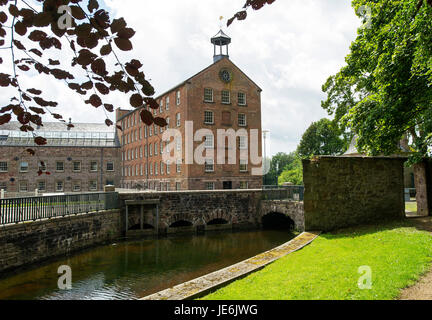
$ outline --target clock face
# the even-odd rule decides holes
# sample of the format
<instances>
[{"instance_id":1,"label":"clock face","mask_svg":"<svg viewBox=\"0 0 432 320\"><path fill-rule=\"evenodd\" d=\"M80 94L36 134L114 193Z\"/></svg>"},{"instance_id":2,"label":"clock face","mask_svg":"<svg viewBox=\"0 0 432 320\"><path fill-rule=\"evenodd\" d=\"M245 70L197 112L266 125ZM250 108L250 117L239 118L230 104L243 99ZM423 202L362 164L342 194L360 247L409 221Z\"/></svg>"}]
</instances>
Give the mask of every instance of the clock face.
<instances>
[{"instance_id":1,"label":"clock face","mask_svg":"<svg viewBox=\"0 0 432 320\"><path fill-rule=\"evenodd\" d=\"M231 73L227 70L226 69L222 69L219 74L222 81L227 83L231 82L232 78Z\"/></svg>"}]
</instances>

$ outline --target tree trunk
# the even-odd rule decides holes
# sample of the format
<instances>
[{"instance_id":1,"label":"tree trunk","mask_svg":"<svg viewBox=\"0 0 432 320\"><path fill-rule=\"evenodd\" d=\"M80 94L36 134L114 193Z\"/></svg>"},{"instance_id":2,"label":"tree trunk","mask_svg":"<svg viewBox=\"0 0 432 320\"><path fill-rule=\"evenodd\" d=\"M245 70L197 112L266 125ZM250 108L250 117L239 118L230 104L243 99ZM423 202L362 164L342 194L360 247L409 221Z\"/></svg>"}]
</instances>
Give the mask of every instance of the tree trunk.
<instances>
[{"instance_id":1,"label":"tree trunk","mask_svg":"<svg viewBox=\"0 0 432 320\"><path fill-rule=\"evenodd\" d=\"M426 170L427 166L425 161L413 165L416 191L417 215L422 216L429 216L428 191Z\"/></svg>"},{"instance_id":2,"label":"tree trunk","mask_svg":"<svg viewBox=\"0 0 432 320\"><path fill-rule=\"evenodd\" d=\"M429 215L432 216L432 159L429 158L427 161L426 171L427 177L426 179L428 196L429 211Z\"/></svg>"}]
</instances>

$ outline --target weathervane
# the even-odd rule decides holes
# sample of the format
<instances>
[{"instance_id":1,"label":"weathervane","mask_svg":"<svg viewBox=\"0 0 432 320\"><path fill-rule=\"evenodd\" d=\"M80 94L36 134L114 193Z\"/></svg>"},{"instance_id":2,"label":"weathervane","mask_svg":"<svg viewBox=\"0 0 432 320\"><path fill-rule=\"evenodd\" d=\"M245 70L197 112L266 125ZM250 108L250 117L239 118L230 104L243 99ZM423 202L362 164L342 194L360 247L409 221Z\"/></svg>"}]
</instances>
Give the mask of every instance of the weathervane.
<instances>
[{"instance_id":1,"label":"weathervane","mask_svg":"<svg viewBox=\"0 0 432 320\"><path fill-rule=\"evenodd\" d=\"M225 17L221 16L219 17L220 23L220 29L222 29L223 25L222 26L222 22L224 18Z\"/></svg>"}]
</instances>

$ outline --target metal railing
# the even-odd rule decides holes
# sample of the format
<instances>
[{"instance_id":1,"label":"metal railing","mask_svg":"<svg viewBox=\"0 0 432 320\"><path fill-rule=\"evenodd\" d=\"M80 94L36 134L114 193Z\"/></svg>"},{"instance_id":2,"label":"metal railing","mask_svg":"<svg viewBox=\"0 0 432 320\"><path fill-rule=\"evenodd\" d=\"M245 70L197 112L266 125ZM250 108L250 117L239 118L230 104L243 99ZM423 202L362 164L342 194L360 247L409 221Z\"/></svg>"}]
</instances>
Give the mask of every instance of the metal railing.
<instances>
[{"instance_id":1,"label":"metal railing","mask_svg":"<svg viewBox=\"0 0 432 320\"><path fill-rule=\"evenodd\" d=\"M304 197L304 186L296 186L263 186L262 197L263 200L284 200L303 201Z\"/></svg>"},{"instance_id":2,"label":"metal railing","mask_svg":"<svg viewBox=\"0 0 432 320\"><path fill-rule=\"evenodd\" d=\"M31 197L25 197L0 199L0 225L54 218L100 211L114 209L118 209L118 193L114 192L109 192L105 193L93 193Z\"/></svg>"}]
</instances>

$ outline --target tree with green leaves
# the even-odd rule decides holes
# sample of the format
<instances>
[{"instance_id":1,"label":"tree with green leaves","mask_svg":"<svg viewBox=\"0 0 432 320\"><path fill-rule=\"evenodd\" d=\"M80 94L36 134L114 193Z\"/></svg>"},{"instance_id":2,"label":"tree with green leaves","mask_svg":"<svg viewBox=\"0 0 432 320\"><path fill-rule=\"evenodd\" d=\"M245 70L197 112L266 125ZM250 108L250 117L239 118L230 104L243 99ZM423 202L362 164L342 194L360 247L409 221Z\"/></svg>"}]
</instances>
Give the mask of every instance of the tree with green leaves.
<instances>
[{"instance_id":1,"label":"tree with green leaves","mask_svg":"<svg viewBox=\"0 0 432 320\"><path fill-rule=\"evenodd\" d=\"M284 183L291 183L295 185L302 185L303 183L303 170L301 158L298 153L292 153L293 157L293 161L290 162L284 169L280 175L278 179L278 184L280 185Z\"/></svg>"},{"instance_id":2,"label":"tree with green leaves","mask_svg":"<svg viewBox=\"0 0 432 320\"><path fill-rule=\"evenodd\" d=\"M331 120L324 118L316 122L313 122L305 132L302 137L297 149L298 154L302 157L306 158L318 155L340 155L347 150L347 141L349 138L349 134L344 138L339 128Z\"/></svg>"},{"instance_id":3,"label":"tree with green leaves","mask_svg":"<svg viewBox=\"0 0 432 320\"><path fill-rule=\"evenodd\" d=\"M288 154L281 152L280 152L273 156L271 160L269 172L264 176L264 185L277 185L278 183L278 178L286 166L293 161L294 161L294 154L292 153Z\"/></svg>"},{"instance_id":4,"label":"tree with green leaves","mask_svg":"<svg viewBox=\"0 0 432 320\"><path fill-rule=\"evenodd\" d=\"M327 95L327 99L322 102L322 107L335 116L335 120L344 128L349 128L358 136L357 147L359 151L369 155L391 155L400 151L399 142L404 136L408 136L409 146L412 153L410 159L410 163L420 163L423 158L431 155L432 125L432 1L428 0L415 1L409 0L353 0L353 6L357 13L362 8L369 8L370 15L368 24L358 30L358 36L351 46L351 52L346 58L346 65L335 75L331 76L323 86L323 90ZM417 174L425 174L424 170L417 170ZM419 194L421 188L417 186Z\"/></svg>"}]
</instances>

